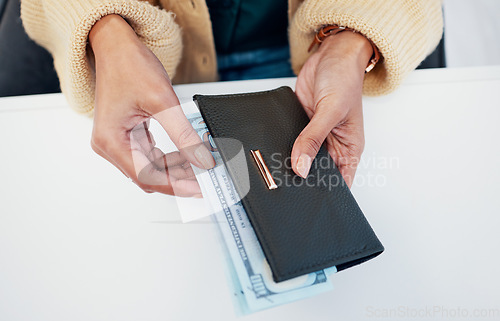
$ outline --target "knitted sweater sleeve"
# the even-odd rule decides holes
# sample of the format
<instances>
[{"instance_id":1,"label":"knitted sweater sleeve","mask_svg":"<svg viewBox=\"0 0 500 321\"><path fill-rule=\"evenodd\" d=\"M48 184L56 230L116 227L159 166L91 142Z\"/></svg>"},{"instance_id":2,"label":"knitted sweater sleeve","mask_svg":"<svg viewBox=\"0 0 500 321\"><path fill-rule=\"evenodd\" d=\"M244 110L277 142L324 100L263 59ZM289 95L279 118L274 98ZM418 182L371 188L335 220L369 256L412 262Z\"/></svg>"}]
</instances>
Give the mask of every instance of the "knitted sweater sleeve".
<instances>
[{"instance_id":1,"label":"knitted sweater sleeve","mask_svg":"<svg viewBox=\"0 0 500 321\"><path fill-rule=\"evenodd\" d=\"M58 74L62 90L65 94L69 104L81 113L91 114L93 110L95 85L95 72L92 67L92 53L87 47L87 40L90 30L99 19L108 14L120 14L132 26L139 37L153 52L163 64L170 77L174 77L175 70L181 58L182 45L180 28L174 21L173 15L152 5L158 2L154 0L148 2L133 0L92 0L78 1L56 0L21 0L21 16L28 35L52 54L55 68Z\"/></svg>"},{"instance_id":2,"label":"knitted sweater sleeve","mask_svg":"<svg viewBox=\"0 0 500 321\"><path fill-rule=\"evenodd\" d=\"M405 77L422 62L424 58L432 52L441 38L443 29L442 8L441 0L303 0L296 8L290 7L290 41L292 66L297 75L309 55L307 50L315 34L322 26L335 24L352 28L364 35L375 43L383 57L383 61L376 66L370 73L366 74L364 82L364 94L371 95L379 95L388 93L397 88Z\"/></svg>"}]
</instances>

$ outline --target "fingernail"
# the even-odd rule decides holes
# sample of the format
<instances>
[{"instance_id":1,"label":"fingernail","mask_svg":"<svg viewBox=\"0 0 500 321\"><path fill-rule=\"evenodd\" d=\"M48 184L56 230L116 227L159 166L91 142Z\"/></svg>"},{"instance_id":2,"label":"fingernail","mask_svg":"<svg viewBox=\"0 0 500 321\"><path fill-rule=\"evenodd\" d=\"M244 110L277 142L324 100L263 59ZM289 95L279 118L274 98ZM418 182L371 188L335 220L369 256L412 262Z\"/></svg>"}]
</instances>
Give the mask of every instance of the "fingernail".
<instances>
[{"instance_id":1,"label":"fingernail","mask_svg":"<svg viewBox=\"0 0 500 321\"><path fill-rule=\"evenodd\" d=\"M306 154L301 154L297 162L297 172L298 170L300 176L304 178L306 178L309 172L311 165L312 161L311 157Z\"/></svg>"},{"instance_id":2,"label":"fingernail","mask_svg":"<svg viewBox=\"0 0 500 321\"><path fill-rule=\"evenodd\" d=\"M209 169L215 166L215 162L211 154L206 148L204 145L199 145L201 146L197 147L194 153L195 156L198 161L205 169Z\"/></svg>"}]
</instances>

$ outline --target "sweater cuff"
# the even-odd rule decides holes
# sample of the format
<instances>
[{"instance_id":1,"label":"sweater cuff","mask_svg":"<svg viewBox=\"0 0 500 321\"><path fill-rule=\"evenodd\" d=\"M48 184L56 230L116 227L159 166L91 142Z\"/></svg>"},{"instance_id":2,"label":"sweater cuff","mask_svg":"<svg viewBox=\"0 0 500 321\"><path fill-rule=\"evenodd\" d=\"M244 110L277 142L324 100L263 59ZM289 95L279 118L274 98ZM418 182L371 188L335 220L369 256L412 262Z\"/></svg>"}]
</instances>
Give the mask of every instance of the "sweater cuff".
<instances>
[{"instance_id":1,"label":"sweater cuff","mask_svg":"<svg viewBox=\"0 0 500 321\"><path fill-rule=\"evenodd\" d=\"M335 24L352 28L369 38L378 48L383 59L370 73L366 74L364 81L363 93L369 95L379 95L386 94L396 89L405 77L421 63L437 46L442 35L443 26L441 0L417 1L362 1L340 0L305 0L291 18L290 33L291 60L294 71L297 75L310 54L307 50L316 33L322 26Z\"/></svg>"},{"instance_id":2,"label":"sweater cuff","mask_svg":"<svg viewBox=\"0 0 500 321\"><path fill-rule=\"evenodd\" d=\"M153 6L146 2L134 0L99 0L77 1L51 0L23 0L21 9L23 22L28 35L51 53L54 59L54 65L59 77L61 88L71 106L81 113L92 114L94 106L95 90L95 72L91 66L87 52L87 41L90 30L99 19L109 14L117 14L123 17L132 27L143 42L156 56L160 60L170 77L174 77L176 66L180 63L182 47L181 32L179 26L175 23L173 14Z\"/></svg>"}]
</instances>

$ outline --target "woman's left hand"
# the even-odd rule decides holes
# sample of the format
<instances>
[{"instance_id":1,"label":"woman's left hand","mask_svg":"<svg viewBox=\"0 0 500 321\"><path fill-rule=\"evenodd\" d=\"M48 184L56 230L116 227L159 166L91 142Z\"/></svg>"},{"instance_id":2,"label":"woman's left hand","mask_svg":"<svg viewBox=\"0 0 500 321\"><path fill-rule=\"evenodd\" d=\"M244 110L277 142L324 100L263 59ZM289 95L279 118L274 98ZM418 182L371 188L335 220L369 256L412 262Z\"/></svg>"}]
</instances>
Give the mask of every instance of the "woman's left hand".
<instances>
[{"instance_id":1,"label":"woman's left hand","mask_svg":"<svg viewBox=\"0 0 500 321\"><path fill-rule=\"evenodd\" d=\"M334 36L327 37L316 52L310 56L299 73L296 84L296 93L306 112L311 120L298 137L294 144L291 157L293 171L306 179L313 160L325 140L328 151L335 162L348 186L352 185L357 166L364 147L364 139L362 101L362 91L365 68L372 55L373 50L368 40L362 35L348 31L344 31Z\"/></svg>"}]
</instances>

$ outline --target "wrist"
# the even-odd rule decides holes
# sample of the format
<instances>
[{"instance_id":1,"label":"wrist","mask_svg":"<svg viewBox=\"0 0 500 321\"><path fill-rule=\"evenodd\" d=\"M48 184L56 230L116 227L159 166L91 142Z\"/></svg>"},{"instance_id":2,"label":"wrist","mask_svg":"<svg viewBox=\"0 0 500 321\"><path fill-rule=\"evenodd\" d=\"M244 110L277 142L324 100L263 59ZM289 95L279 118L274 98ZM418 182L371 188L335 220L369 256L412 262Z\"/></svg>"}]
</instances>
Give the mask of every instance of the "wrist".
<instances>
[{"instance_id":1,"label":"wrist","mask_svg":"<svg viewBox=\"0 0 500 321\"><path fill-rule=\"evenodd\" d=\"M332 36L325 38L322 44L318 50L319 53L330 55L334 55L341 58L350 60L363 74L366 67L374 53L373 48L369 40L362 35L361 34L349 31L345 31Z\"/></svg>"},{"instance_id":2,"label":"wrist","mask_svg":"<svg viewBox=\"0 0 500 321\"><path fill-rule=\"evenodd\" d=\"M127 43L128 40L138 40L135 32L132 28L121 16L115 14L111 14L103 17L98 21L94 25L90 31L89 36L89 44L93 51L96 58L97 59L108 56L113 49L115 49L121 44Z\"/></svg>"}]
</instances>

